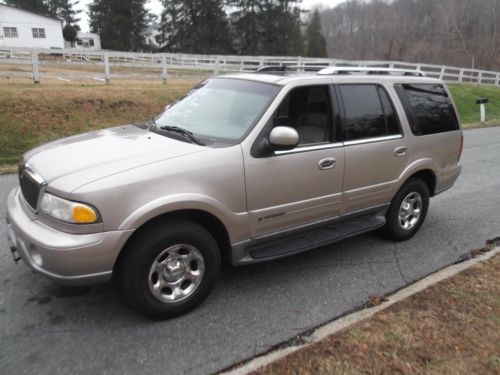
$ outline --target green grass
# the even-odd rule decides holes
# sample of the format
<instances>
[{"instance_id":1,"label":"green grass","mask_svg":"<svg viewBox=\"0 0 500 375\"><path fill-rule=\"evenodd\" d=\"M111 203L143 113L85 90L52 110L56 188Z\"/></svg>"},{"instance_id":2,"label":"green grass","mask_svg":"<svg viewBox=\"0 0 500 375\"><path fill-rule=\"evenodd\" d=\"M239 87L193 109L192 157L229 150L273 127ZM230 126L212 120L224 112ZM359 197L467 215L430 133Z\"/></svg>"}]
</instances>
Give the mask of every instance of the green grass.
<instances>
[{"instance_id":1,"label":"green grass","mask_svg":"<svg viewBox=\"0 0 500 375\"><path fill-rule=\"evenodd\" d=\"M498 87L467 85L449 85L450 90L457 106L463 124L465 128L470 127L476 127L480 122L480 118L479 105L475 103L478 98L485 97L489 97L489 102L486 106L486 115L487 125L500 125L500 88Z\"/></svg>"}]
</instances>

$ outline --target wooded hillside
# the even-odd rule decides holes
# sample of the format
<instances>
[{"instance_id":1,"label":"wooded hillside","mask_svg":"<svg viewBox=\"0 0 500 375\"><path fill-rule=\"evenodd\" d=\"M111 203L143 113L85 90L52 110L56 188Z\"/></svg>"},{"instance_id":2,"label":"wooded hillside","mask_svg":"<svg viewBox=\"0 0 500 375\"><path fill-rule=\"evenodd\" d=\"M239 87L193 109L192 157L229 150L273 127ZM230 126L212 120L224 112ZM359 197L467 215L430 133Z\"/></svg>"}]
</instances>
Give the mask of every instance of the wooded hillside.
<instances>
[{"instance_id":1,"label":"wooded hillside","mask_svg":"<svg viewBox=\"0 0 500 375\"><path fill-rule=\"evenodd\" d=\"M412 62L443 64L464 67L471 67L473 63L475 68L491 70L500 70L500 0L350 0L332 9L325 8L321 10L323 32L327 42L327 52L330 57L342 59L377 60L398 60Z\"/></svg>"}]
</instances>

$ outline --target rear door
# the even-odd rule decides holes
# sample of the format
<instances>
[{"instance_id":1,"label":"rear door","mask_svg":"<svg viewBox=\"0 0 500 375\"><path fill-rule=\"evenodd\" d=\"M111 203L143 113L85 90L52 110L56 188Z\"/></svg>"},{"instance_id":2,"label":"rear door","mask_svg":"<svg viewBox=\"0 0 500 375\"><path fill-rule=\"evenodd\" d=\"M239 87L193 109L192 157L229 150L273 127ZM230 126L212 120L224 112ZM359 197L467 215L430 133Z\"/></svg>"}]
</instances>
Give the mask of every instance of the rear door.
<instances>
[{"instance_id":1,"label":"rear door","mask_svg":"<svg viewBox=\"0 0 500 375\"><path fill-rule=\"evenodd\" d=\"M409 156L407 140L404 135L394 106L388 92L381 84L340 84L336 86L342 114L342 119L339 133L343 140L345 155L345 167L343 189L343 213L349 213L388 203L392 198L393 187L408 164Z\"/></svg>"}]
</instances>

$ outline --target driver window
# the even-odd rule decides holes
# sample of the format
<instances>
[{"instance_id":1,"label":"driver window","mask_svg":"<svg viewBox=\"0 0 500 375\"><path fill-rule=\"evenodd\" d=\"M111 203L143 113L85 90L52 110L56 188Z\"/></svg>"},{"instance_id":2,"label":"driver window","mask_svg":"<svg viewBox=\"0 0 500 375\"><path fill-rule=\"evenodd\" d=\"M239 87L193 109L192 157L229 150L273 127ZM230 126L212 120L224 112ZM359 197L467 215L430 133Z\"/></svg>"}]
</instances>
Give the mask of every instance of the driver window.
<instances>
[{"instance_id":1,"label":"driver window","mask_svg":"<svg viewBox=\"0 0 500 375\"><path fill-rule=\"evenodd\" d=\"M323 86L308 86L296 88L291 91L283 101L275 113L274 118L274 126L289 126L296 129L299 135L299 145L307 145L330 142L332 138L332 114L329 87L325 85Z\"/></svg>"}]
</instances>

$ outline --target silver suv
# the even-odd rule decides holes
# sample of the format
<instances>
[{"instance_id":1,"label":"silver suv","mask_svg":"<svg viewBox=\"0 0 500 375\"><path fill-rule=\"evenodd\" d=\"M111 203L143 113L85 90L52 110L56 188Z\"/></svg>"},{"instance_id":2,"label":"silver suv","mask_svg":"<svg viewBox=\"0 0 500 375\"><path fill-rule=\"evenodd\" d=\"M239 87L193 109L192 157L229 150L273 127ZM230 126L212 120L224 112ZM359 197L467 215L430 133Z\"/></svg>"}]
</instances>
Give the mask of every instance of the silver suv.
<instances>
[{"instance_id":1,"label":"silver suv","mask_svg":"<svg viewBox=\"0 0 500 375\"><path fill-rule=\"evenodd\" d=\"M355 235L380 228L393 240L400 241L412 237L422 225L429 206L429 198L451 187L459 175L463 138L455 108L444 83L415 71L332 68L314 72L291 73L283 69L268 68L259 72L210 78L195 86L190 92L149 122L116 127L66 138L37 148L25 154L19 166L19 186L10 193L7 204L7 221L10 245L14 258L21 259L35 271L57 281L72 285L102 282L115 278L131 304L153 317L166 318L185 312L200 303L212 289L224 260L235 266L276 259L305 251Z\"/></svg>"}]
</instances>

